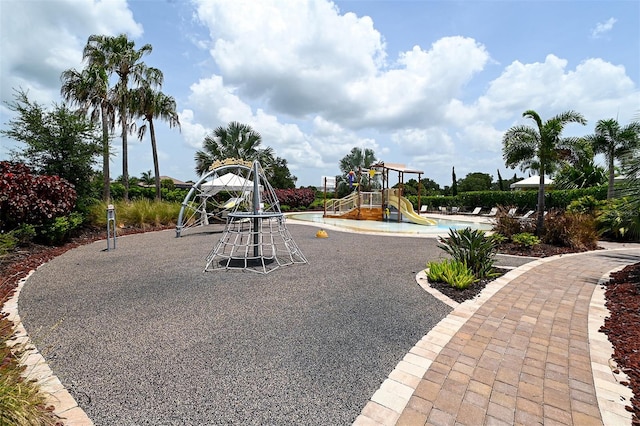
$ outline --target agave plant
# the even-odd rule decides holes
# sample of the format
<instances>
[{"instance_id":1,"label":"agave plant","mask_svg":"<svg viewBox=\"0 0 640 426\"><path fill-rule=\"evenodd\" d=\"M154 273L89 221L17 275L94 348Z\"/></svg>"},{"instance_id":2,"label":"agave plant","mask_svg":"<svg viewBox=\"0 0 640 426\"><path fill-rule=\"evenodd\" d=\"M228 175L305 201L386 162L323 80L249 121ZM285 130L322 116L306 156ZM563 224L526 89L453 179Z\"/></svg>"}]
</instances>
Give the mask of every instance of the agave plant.
<instances>
[{"instance_id":1,"label":"agave plant","mask_svg":"<svg viewBox=\"0 0 640 426\"><path fill-rule=\"evenodd\" d=\"M486 235L484 231L480 230L472 230L470 227L458 230L449 229L449 236L445 238L439 236L439 241L441 244L437 246L449 254L456 260L465 264L479 280L491 276L497 250L497 244L494 239Z\"/></svg>"}]
</instances>

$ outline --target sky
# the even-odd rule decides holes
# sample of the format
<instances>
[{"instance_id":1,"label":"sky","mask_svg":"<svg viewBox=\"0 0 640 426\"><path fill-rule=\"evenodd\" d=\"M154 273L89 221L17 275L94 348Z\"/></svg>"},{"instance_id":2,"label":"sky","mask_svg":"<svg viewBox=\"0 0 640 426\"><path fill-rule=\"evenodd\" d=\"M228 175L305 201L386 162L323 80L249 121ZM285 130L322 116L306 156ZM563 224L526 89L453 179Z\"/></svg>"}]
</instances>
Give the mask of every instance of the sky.
<instances>
[{"instance_id":1,"label":"sky","mask_svg":"<svg viewBox=\"0 0 640 426\"><path fill-rule=\"evenodd\" d=\"M475 172L490 173L496 181L498 169L504 179L529 173L506 168L502 155L502 135L515 124L535 125L521 114L534 109L544 120L571 109L585 115L588 125L569 124L564 130L567 137L592 134L597 120L615 118L624 126L640 114L640 2L636 0L615 1L527 0L498 1L372 0L194 0L190 1L112 0L0 0L0 129L15 116L5 103L13 101L17 89L26 90L30 99L49 108L60 101L60 73L69 68L82 69L82 50L91 34L117 35L125 32L138 48L148 43L154 48L143 62L164 72L163 92L175 98L181 126L179 130L162 121L156 123L161 175L197 182L194 157L206 135L234 120L248 125L261 134L263 147L272 147L278 157L286 159L298 186L321 185L323 176L339 175L339 161L355 147L372 149L379 161L404 164L442 185L451 185L452 166L458 179ZM154 168L148 134L142 141L129 137L129 174L136 177ZM113 139L112 178L122 174L121 140L118 135ZM0 135L0 160L9 159L9 151L22 146Z\"/></svg>"}]
</instances>

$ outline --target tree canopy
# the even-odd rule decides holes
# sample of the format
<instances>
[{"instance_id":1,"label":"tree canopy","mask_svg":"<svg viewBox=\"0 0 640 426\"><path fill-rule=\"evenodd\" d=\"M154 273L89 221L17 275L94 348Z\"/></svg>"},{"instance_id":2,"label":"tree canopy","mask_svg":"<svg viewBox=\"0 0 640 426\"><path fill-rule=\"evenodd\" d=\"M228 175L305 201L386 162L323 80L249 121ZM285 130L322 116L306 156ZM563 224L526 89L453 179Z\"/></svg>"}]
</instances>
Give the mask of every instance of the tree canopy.
<instances>
[{"instance_id":1,"label":"tree canopy","mask_svg":"<svg viewBox=\"0 0 640 426\"><path fill-rule=\"evenodd\" d=\"M615 160L619 160L629 153L637 146L640 139L640 122L635 121L626 126L621 126L616 119L598 120L595 129L595 134L587 136L585 139L590 143L593 148L594 154L603 153L607 161L608 181L608 186L607 199L613 198L615 173L614 164Z\"/></svg>"},{"instance_id":2,"label":"tree canopy","mask_svg":"<svg viewBox=\"0 0 640 426\"><path fill-rule=\"evenodd\" d=\"M493 177L487 173L475 172L467 174L465 178L458 180L458 191L460 192L483 191L491 189Z\"/></svg>"},{"instance_id":3,"label":"tree canopy","mask_svg":"<svg viewBox=\"0 0 640 426\"><path fill-rule=\"evenodd\" d=\"M538 172L540 176L540 181L538 193L538 201L537 232L541 236L544 225L544 176L553 172L564 161L573 161L577 159L576 146L580 144L580 139L572 137L566 138L562 137L562 133L566 125L570 123L577 123L585 125L586 121L582 115L573 111L568 111L555 116L543 122L538 113L532 110L528 110L523 113L523 117L531 119L535 122L536 126L518 125L508 129L503 138L503 157L507 166L513 168L519 165L522 171L533 170Z\"/></svg>"},{"instance_id":4,"label":"tree canopy","mask_svg":"<svg viewBox=\"0 0 640 426\"><path fill-rule=\"evenodd\" d=\"M213 135L207 135L203 142L203 149L196 152L195 157L196 164L195 171L201 176L207 173L211 165L217 160L223 160L229 158L233 158L248 161L259 160L266 174L270 166L275 161L273 149L269 147L265 148L261 148L262 139L260 134L248 125L233 121L229 123L226 127L220 126L214 130Z\"/></svg>"},{"instance_id":5,"label":"tree canopy","mask_svg":"<svg viewBox=\"0 0 640 426\"><path fill-rule=\"evenodd\" d=\"M94 173L92 167L101 151L101 138L98 128L86 116L76 114L65 105L54 105L52 110L47 110L40 104L30 101L25 91L19 90L15 96L15 101L7 103L8 108L17 113L16 117L9 121L7 130L0 131L3 135L26 145L23 149L15 150L11 153L14 160L24 163L37 174L61 177L74 185L79 202L91 196L91 179Z\"/></svg>"}]
</instances>

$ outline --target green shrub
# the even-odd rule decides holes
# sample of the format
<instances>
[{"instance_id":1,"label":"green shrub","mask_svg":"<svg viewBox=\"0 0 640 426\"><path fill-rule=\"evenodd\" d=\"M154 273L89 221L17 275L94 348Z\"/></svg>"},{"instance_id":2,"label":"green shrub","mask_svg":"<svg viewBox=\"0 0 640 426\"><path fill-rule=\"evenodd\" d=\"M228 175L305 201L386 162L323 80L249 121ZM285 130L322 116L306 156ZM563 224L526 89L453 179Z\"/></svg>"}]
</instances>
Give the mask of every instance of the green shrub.
<instances>
[{"instance_id":1,"label":"green shrub","mask_svg":"<svg viewBox=\"0 0 640 426\"><path fill-rule=\"evenodd\" d=\"M24 245L29 243L35 238L36 234L36 230L34 226L30 224L22 224L21 226L10 232L16 239L19 245Z\"/></svg>"},{"instance_id":2,"label":"green shrub","mask_svg":"<svg viewBox=\"0 0 640 426\"><path fill-rule=\"evenodd\" d=\"M540 243L540 239L534 235L528 232L525 232L512 235L511 240L516 244L530 248Z\"/></svg>"},{"instance_id":3,"label":"green shrub","mask_svg":"<svg viewBox=\"0 0 640 426\"><path fill-rule=\"evenodd\" d=\"M135 227L143 229L154 227L167 226L174 225L177 221L178 216L181 208L181 204L176 202L156 201L152 201L148 199L137 199L128 203L121 201L114 202L117 226ZM103 202L99 202L90 207L88 220L91 224L98 227L106 227L106 211L107 205Z\"/></svg>"},{"instance_id":4,"label":"green shrub","mask_svg":"<svg viewBox=\"0 0 640 426\"><path fill-rule=\"evenodd\" d=\"M494 233L488 237L497 245L507 241L508 239L507 237L500 233Z\"/></svg>"},{"instance_id":5,"label":"green shrub","mask_svg":"<svg viewBox=\"0 0 640 426\"><path fill-rule=\"evenodd\" d=\"M0 233L0 256L4 255L14 250L18 243L17 239L16 239L12 233Z\"/></svg>"},{"instance_id":6,"label":"green shrub","mask_svg":"<svg viewBox=\"0 0 640 426\"><path fill-rule=\"evenodd\" d=\"M465 264L473 273L475 277L482 279L491 275L497 249L497 244L492 238L487 236L483 230L472 230L470 227L458 230L449 229L449 235L447 238L439 237L439 241L441 245L437 246L450 254L454 259Z\"/></svg>"},{"instance_id":7,"label":"green shrub","mask_svg":"<svg viewBox=\"0 0 640 426\"><path fill-rule=\"evenodd\" d=\"M464 263L454 259L446 259L440 262L428 262L427 266L429 270L427 274L428 279L433 282L443 282L448 284L452 287L462 290L466 289L477 280L473 273Z\"/></svg>"},{"instance_id":8,"label":"green shrub","mask_svg":"<svg viewBox=\"0 0 640 426\"><path fill-rule=\"evenodd\" d=\"M568 212L595 215L607 202L599 200L594 197L589 195L590 196L581 197L573 201L568 205L567 210Z\"/></svg>"},{"instance_id":9,"label":"green shrub","mask_svg":"<svg viewBox=\"0 0 640 426\"><path fill-rule=\"evenodd\" d=\"M460 193L456 196L421 196L421 205L426 205L433 209L443 206L449 207L454 206L472 209L479 206L486 210L496 206L514 206L521 210L536 210L538 190L525 190L523 191L480 191ZM545 191L545 209L560 208L564 209L573 201L585 196L591 196L597 200L606 200L607 185L595 187L569 190L553 190ZM417 196L410 195L406 197L413 203L414 208L417 208Z\"/></svg>"},{"instance_id":10,"label":"green shrub","mask_svg":"<svg viewBox=\"0 0 640 426\"><path fill-rule=\"evenodd\" d=\"M52 221L42 226L37 234L36 238L47 244L59 245L67 241L72 234L72 232L80 227L84 221L82 214L74 212L67 216L61 216L56 218Z\"/></svg>"},{"instance_id":11,"label":"green shrub","mask_svg":"<svg viewBox=\"0 0 640 426\"><path fill-rule=\"evenodd\" d=\"M632 207L625 198L612 200L603 205L597 216L596 222L598 230L603 236L614 239L624 241L640 241L640 209Z\"/></svg>"}]
</instances>

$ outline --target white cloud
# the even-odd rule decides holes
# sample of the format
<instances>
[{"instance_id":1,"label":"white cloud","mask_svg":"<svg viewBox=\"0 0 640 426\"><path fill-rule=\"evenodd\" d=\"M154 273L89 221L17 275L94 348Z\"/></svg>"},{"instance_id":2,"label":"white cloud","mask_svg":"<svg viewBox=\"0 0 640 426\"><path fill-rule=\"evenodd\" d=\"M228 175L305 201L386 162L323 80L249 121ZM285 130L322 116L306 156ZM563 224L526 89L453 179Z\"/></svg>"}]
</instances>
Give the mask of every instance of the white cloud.
<instances>
[{"instance_id":1,"label":"white cloud","mask_svg":"<svg viewBox=\"0 0 640 426\"><path fill-rule=\"evenodd\" d=\"M595 28L593 28L591 34L592 38L598 38L612 30L614 25L617 21L615 18L611 17L607 21L600 23L597 24Z\"/></svg>"},{"instance_id":2,"label":"white cloud","mask_svg":"<svg viewBox=\"0 0 640 426\"><path fill-rule=\"evenodd\" d=\"M2 56L0 63L0 90L2 101L13 100L13 89L21 88L28 91L30 99L47 105L58 100L61 72L68 68L81 66L82 50L90 34L109 34L128 33L133 37L139 37L142 33L142 26L135 22L125 0L102 1L92 0L57 0L55 1L0 1L0 49Z\"/></svg>"},{"instance_id":3,"label":"white cloud","mask_svg":"<svg viewBox=\"0 0 640 426\"><path fill-rule=\"evenodd\" d=\"M614 111L637 111L639 92L635 84L626 74L624 67L614 65L601 59L588 59L576 66L575 70L567 69L568 61L549 54L543 62L526 64L516 61L506 67L500 76L490 82L487 92L474 102L467 105L456 99L452 100L447 107L446 116L451 123L463 127L469 122L496 123L518 116L523 112L530 109L536 110L544 117L551 116L570 109L582 113L589 120L596 120L615 103Z\"/></svg>"}]
</instances>

